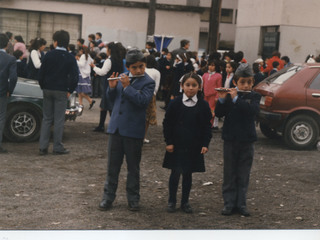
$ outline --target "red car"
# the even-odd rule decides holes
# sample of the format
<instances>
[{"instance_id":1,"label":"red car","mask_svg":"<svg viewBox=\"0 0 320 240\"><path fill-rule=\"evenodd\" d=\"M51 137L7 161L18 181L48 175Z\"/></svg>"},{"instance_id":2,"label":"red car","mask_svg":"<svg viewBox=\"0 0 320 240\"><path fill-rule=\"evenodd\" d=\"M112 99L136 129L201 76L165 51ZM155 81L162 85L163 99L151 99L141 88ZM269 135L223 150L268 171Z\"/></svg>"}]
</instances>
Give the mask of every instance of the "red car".
<instances>
[{"instance_id":1,"label":"red car","mask_svg":"<svg viewBox=\"0 0 320 240\"><path fill-rule=\"evenodd\" d=\"M320 119L320 64L307 64L305 65L292 65L270 76L256 86L254 90L262 95L260 106L260 110L259 119L261 132L266 136L270 138L276 138L282 136L286 145L293 149L300 150L314 148L319 139Z\"/></svg>"}]
</instances>

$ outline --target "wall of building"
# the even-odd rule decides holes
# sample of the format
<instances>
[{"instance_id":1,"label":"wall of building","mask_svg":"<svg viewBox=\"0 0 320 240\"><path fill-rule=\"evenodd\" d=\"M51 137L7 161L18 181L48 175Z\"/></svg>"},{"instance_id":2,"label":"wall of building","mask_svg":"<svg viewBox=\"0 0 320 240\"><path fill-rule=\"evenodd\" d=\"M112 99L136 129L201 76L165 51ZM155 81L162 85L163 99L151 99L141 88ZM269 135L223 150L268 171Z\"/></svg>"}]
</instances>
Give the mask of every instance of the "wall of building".
<instances>
[{"instance_id":1,"label":"wall of building","mask_svg":"<svg viewBox=\"0 0 320 240\"><path fill-rule=\"evenodd\" d=\"M320 36L320 30L318 22L315 17L319 15L320 11L320 1L316 0L307 0L303 1L297 0L263 0L259 1L253 0L240 0L238 7L238 16L235 43L235 51L242 50L248 61L252 63L256 58L260 57L261 31L261 27L268 26L279 26L280 37L279 46L279 50L282 56L288 55L292 62L303 62L308 54L320 55L320 44L318 40Z\"/></svg>"},{"instance_id":2,"label":"wall of building","mask_svg":"<svg viewBox=\"0 0 320 240\"><path fill-rule=\"evenodd\" d=\"M133 8L80 3L73 1L51 1L21 0L13 0L11 1L1 1L1 8L35 11L54 12L73 14L78 14L82 16L82 22L81 37L87 40L87 35L100 31L103 35L103 41L120 41L126 46L135 46L141 48L145 47L147 25L148 13L148 9L144 8ZM180 46L180 40L185 39L190 40L191 44L190 50L197 50L199 41L200 17L200 12L171 11L157 10L156 17L155 34L160 35L167 35L175 37L169 47L172 50Z\"/></svg>"}]
</instances>

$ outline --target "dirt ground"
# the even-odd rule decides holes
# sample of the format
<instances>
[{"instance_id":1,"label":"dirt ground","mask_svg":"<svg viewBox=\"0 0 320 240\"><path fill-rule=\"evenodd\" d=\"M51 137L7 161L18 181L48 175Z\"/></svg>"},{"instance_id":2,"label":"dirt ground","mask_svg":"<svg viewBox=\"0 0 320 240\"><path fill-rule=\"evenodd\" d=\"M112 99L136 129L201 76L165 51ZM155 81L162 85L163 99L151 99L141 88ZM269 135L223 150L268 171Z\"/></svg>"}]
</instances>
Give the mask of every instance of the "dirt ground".
<instances>
[{"instance_id":1,"label":"dirt ground","mask_svg":"<svg viewBox=\"0 0 320 240\"><path fill-rule=\"evenodd\" d=\"M4 146L9 150L9 154L0 155L0 230L125 230L198 229L320 229L320 173L320 153L315 149L311 151L298 151L288 150L280 140L271 140L266 138L258 131L259 140L255 145L255 154L248 195L248 208L253 216L245 218L239 215L223 216L219 213L223 206L221 191L223 162L221 132L214 133L209 152L206 156L206 172L193 174L193 185L190 197L190 203L194 210L194 214L186 214L180 211L172 214L166 212L169 170L161 168L165 145L163 140L161 123L164 111L158 110L158 126L151 127L148 134L149 144L144 145L141 166L141 209L138 213L128 211L125 191L126 173L126 164L122 168L117 196L114 206L110 211L102 212L97 208L102 196L107 164L107 142L108 138L107 134L91 132L98 120L99 113L98 106L89 111L87 105L85 113L74 122L66 122L64 136L65 146L72 152L68 155L60 156L50 154L44 157L38 155L38 143L15 143L5 142Z\"/></svg>"}]
</instances>

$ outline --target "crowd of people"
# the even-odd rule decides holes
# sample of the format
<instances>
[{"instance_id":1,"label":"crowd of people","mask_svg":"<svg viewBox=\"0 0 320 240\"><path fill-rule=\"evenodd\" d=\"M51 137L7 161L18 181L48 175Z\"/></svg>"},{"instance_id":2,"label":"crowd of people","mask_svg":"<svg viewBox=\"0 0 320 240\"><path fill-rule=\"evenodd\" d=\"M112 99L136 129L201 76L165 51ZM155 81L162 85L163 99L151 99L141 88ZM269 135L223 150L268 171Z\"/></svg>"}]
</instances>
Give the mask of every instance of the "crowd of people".
<instances>
[{"instance_id":1,"label":"crowd of people","mask_svg":"<svg viewBox=\"0 0 320 240\"><path fill-rule=\"evenodd\" d=\"M47 155L50 136L50 129L54 121L53 154L68 154L69 152L62 143L64 116L68 94L77 91L80 105L83 105L83 99L88 100L90 110L95 104L94 98L100 97L100 121L94 132L108 132L108 167L102 200L99 206L100 210L110 210L116 197L119 173L125 155L127 164L127 197L129 210L138 212L140 196L140 165L143 143L150 142L146 137L149 125L156 125L156 99L164 101L165 117L163 121L163 131L166 144L166 150L163 166L171 170L169 181L169 194L167 212L176 212L177 192L180 176L182 176L182 189L181 210L187 213L193 213L189 201L189 195L192 184L192 172L205 172L204 154L208 152L213 130L219 130L218 119L224 118L222 137L224 141L224 168L223 191L224 207L221 213L226 216L238 212L245 216L250 216L246 203L246 196L253 157L253 144L257 139L255 127L255 118L259 111L260 95L251 89L266 77L291 64L287 56L281 58L280 52L274 52L270 59L257 59L250 67L241 51L237 52L230 51L223 54L216 52L198 57L198 53L189 51L190 41L182 40L179 48L172 51L163 48L161 52L156 51L154 42L147 42L144 50L133 48L127 49L119 42L104 43L100 32L88 36L89 45L84 45L85 39L78 39L77 46L69 44L70 38L68 32L61 30L53 34L53 43L45 54L46 40L38 38L31 40L29 52L21 36L14 36L15 42L10 42L10 33L0 35L0 71L5 74L0 76L0 137L2 136L7 97L12 93L18 76L37 79L44 95L43 106L43 117L39 145L39 155ZM108 111L111 117L106 131L105 124ZM0 153L7 152L2 147L0 138ZM312 55L306 61L311 62Z\"/></svg>"}]
</instances>

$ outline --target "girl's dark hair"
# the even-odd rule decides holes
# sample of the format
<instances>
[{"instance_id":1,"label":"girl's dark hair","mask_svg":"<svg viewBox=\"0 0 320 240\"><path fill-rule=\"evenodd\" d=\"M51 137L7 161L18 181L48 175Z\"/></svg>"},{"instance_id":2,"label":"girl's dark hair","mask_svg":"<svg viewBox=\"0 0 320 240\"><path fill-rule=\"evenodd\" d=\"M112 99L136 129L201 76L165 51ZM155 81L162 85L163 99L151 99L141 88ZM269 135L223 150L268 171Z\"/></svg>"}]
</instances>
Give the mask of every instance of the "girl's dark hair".
<instances>
[{"instance_id":1,"label":"girl's dark hair","mask_svg":"<svg viewBox=\"0 0 320 240\"><path fill-rule=\"evenodd\" d=\"M228 64L232 67L233 71L234 72L235 72L237 68L237 64L234 62L228 62L227 64L226 62L226 66Z\"/></svg>"},{"instance_id":2,"label":"girl's dark hair","mask_svg":"<svg viewBox=\"0 0 320 240\"><path fill-rule=\"evenodd\" d=\"M202 84L202 80L201 77L197 74L193 72L188 72L190 73L186 73L183 77L181 82L182 86L186 81L187 79L192 78L196 80L199 85L200 88Z\"/></svg>"},{"instance_id":3,"label":"girl's dark hair","mask_svg":"<svg viewBox=\"0 0 320 240\"><path fill-rule=\"evenodd\" d=\"M100 58L103 59L107 59L107 54L103 52L102 52L100 53L99 54Z\"/></svg>"},{"instance_id":4,"label":"girl's dark hair","mask_svg":"<svg viewBox=\"0 0 320 240\"><path fill-rule=\"evenodd\" d=\"M84 52L82 53L85 54L86 61L87 60L89 55L89 51L88 47L82 46L84 47L79 47L79 51L80 51Z\"/></svg>"},{"instance_id":5,"label":"girl's dark hair","mask_svg":"<svg viewBox=\"0 0 320 240\"><path fill-rule=\"evenodd\" d=\"M215 59L210 60L208 62L208 66L212 65L213 63L215 66L215 71L218 73L220 73L221 69L220 71L220 61Z\"/></svg>"},{"instance_id":6,"label":"girl's dark hair","mask_svg":"<svg viewBox=\"0 0 320 240\"><path fill-rule=\"evenodd\" d=\"M119 44L117 44L114 42L110 42L107 46L108 49L110 50L111 58L115 63L117 66L121 66L121 72L123 72L123 64L122 51L119 47Z\"/></svg>"},{"instance_id":7,"label":"girl's dark hair","mask_svg":"<svg viewBox=\"0 0 320 240\"><path fill-rule=\"evenodd\" d=\"M29 47L29 52L31 52L33 50L37 50L42 46L47 44L45 43L47 43L45 39L41 38L35 38L37 39L33 39L31 42L30 49Z\"/></svg>"},{"instance_id":8,"label":"girl's dark hair","mask_svg":"<svg viewBox=\"0 0 320 240\"><path fill-rule=\"evenodd\" d=\"M148 55L146 58L146 67L149 68L153 68L157 69L158 67L158 66L157 62L154 56L152 55Z\"/></svg>"},{"instance_id":9,"label":"girl's dark hair","mask_svg":"<svg viewBox=\"0 0 320 240\"><path fill-rule=\"evenodd\" d=\"M20 35L18 35L13 38L18 42L25 43L23 40L22 36Z\"/></svg>"}]
</instances>

